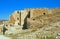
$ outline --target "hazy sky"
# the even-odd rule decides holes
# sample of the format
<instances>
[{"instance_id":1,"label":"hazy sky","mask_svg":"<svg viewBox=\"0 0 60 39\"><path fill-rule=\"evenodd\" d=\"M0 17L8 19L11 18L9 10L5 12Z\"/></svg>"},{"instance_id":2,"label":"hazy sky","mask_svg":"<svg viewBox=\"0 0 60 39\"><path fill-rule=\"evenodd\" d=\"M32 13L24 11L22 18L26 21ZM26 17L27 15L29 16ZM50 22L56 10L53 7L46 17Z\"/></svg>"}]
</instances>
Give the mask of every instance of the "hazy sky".
<instances>
[{"instance_id":1,"label":"hazy sky","mask_svg":"<svg viewBox=\"0 0 60 39\"><path fill-rule=\"evenodd\" d=\"M42 7L53 8L60 7L60 0L0 0L0 20L3 19L9 19L9 15L15 11L16 10L20 10L26 8L44 8Z\"/></svg>"}]
</instances>

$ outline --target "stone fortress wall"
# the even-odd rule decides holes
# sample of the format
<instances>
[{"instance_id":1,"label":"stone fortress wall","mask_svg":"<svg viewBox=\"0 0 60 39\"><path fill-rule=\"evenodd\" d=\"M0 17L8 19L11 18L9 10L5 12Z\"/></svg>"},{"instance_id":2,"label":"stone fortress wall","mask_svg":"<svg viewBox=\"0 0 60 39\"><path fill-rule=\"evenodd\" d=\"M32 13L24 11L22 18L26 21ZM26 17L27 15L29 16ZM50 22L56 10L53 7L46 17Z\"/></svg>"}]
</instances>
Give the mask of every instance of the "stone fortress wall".
<instances>
[{"instance_id":1,"label":"stone fortress wall","mask_svg":"<svg viewBox=\"0 0 60 39\"><path fill-rule=\"evenodd\" d=\"M7 25L8 26L10 24L11 24L14 26L27 26L27 18L30 19L32 19L39 16L44 15L52 14L58 12L60 12L60 8L54 8L56 9L52 8L54 9L42 8L30 8L30 9L18 10L14 12L10 15L10 18L8 22L4 22L5 26ZM11 26L12 25L10 25L10 26ZM8 23L8 24L7 24L7 23Z\"/></svg>"}]
</instances>

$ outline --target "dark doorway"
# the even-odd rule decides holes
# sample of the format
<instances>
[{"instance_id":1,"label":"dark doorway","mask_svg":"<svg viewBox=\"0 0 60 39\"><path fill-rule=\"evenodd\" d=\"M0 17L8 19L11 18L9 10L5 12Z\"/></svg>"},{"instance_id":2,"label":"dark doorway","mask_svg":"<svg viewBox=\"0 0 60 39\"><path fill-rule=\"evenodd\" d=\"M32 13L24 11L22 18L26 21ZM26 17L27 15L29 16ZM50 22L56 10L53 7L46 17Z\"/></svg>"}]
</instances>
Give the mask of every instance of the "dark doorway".
<instances>
[{"instance_id":1,"label":"dark doorway","mask_svg":"<svg viewBox=\"0 0 60 39\"><path fill-rule=\"evenodd\" d=\"M21 29L27 29L27 22L24 22L23 28Z\"/></svg>"},{"instance_id":2,"label":"dark doorway","mask_svg":"<svg viewBox=\"0 0 60 39\"><path fill-rule=\"evenodd\" d=\"M27 16L26 17L24 21L23 28L21 29L28 29L27 24L27 18L30 18L30 11L29 11Z\"/></svg>"},{"instance_id":3,"label":"dark doorway","mask_svg":"<svg viewBox=\"0 0 60 39\"><path fill-rule=\"evenodd\" d=\"M24 21L23 28L21 29L28 29L27 26L27 16Z\"/></svg>"}]
</instances>

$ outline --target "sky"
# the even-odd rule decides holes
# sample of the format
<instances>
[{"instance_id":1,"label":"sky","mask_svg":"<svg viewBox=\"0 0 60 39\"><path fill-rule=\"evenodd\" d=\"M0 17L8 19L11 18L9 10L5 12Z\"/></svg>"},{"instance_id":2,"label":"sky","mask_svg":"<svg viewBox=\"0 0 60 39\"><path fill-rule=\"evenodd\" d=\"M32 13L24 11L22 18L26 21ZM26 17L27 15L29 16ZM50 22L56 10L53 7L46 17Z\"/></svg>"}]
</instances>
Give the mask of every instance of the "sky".
<instances>
[{"instance_id":1,"label":"sky","mask_svg":"<svg viewBox=\"0 0 60 39\"><path fill-rule=\"evenodd\" d=\"M60 7L60 0L0 0L0 20L5 20L3 19L8 20L9 19L9 15L10 15L16 10L23 10L25 8L46 8L44 7L49 8L55 8Z\"/></svg>"}]
</instances>

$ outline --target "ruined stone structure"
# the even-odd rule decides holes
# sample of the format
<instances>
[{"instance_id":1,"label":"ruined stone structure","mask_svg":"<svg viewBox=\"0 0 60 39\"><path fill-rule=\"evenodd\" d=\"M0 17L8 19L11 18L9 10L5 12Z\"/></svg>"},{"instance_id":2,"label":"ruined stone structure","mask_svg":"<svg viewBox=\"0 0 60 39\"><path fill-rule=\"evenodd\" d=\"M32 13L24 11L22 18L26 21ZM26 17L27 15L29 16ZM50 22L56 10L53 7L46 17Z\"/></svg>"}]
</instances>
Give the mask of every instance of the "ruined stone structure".
<instances>
[{"instance_id":1,"label":"ruined stone structure","mask_svg":"<svg viewBox=\"0 0 60 39\"><path fill-rule=\"evenodd\" d=\"M30 8L30 9L18 10L14 12L10 15L10 18L8 22L4 22L5 26L11 25L9 26L13 25L14 26L22 26L22 28L27 28L27 20L32 19L30 20L34 20L35 17L38 17L44 15L52 14L58 12L60 12L60 8L53 9L43 8Z\"/></svg>"}]
</instances>

